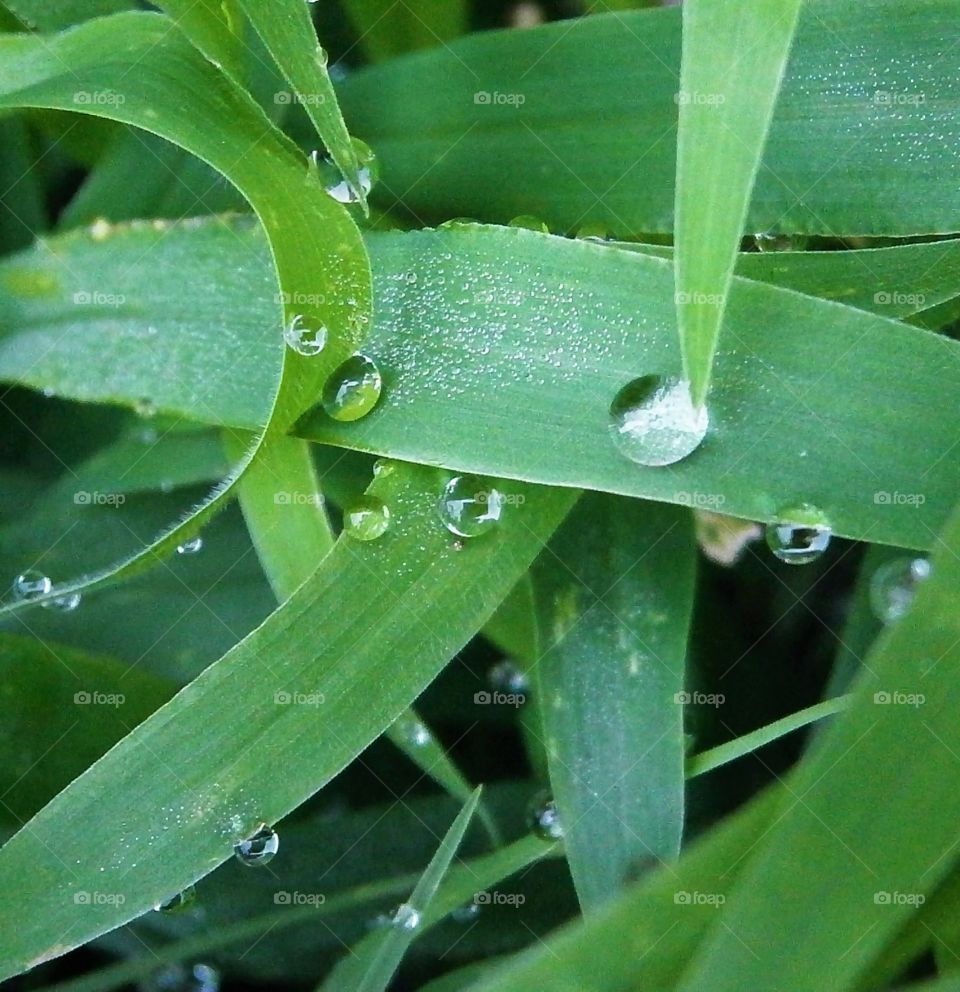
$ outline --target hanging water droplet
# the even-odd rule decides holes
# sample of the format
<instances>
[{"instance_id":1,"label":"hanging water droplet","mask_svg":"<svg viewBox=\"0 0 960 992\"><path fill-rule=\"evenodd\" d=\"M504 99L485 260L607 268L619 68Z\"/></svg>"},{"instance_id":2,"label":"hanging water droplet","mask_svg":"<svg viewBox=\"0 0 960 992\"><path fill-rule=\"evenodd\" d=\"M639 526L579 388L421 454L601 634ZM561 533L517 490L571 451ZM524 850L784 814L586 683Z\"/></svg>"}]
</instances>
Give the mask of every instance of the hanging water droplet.
<instances>
[{"instance_id":1,"label":"hanging water droplet","mask_svg":"<svg viewBox=\"0 0 960 992\"><path fill-rule=\"evenodd\" d=\"M806 246L808 240L796 235L769 233L758 233L753 236L755 247L762 252L802 251Z\"/></svg>"},{"instance_id":2,"label":"hanging water droplet","mask_svg":"<svg viewBox=\"0 0 960 992\"><path fill-rule=\"evenodd\" d=\"M187 556L199 553L203 547L203 539L200 535L182 543L177 546L177 554Z\"/></svg>"},{"instance_id":3,"label":"hanging water droplet","mask_svg":"<svg viewBox=\"0 0 960 992\"><path fill-rule=\"evenodd\" d=\"M902 618L910 609L920 584L931 575L931 566L929 560L925 558L899 558L881 565L874 573L870 580L869 599L874 614L884 623L892 623Z\"/></svg>"},{"instance_id":4,"label":"hanging water droplet","mask_svg":"<svg viewBox=\"0 0 960 992\"><path fill-rule=\"evenodd\" d=\"M540 795L532 804L529 813L529 823L532 831L540 838L551 842L563 840L564 832L555 801L548 795Z\"/></svg>"},{"instance_id":5,"label":"hanging water droplet","mask_svg":"<svg viewBox=\"0 0 960 992\"><path fill-rule=\"evenodd\" d=\"M421 914L417 909L408 903L401 903L394 911L391 918L391 924L396 928L409 931L415 930L420 925L421 919Z\"/></svg>"},{"instance_id":6,"label":"hanging water droplet","mask_svg":"<svg viewBox=\"0 0 960 992\"><path fill-rule=\"evenodd\" d=\"M43 608L63 612L72 612L78 608L82 600L82 594L79 592L71 592L55 598L41 604Z\"/></svg>"},{"instance_id":7,"label":"hanging water droplet","mask_svg":"<svg viewBox=\"0 0 960 992\"><path fill-rule=\"evenodd\" d=\"M279 845L279 835L271 828L264 824L257 832L247 839L237 844L234 849L236 858L245 865L255 867L266 865L276 855Z\"/></svg>"},{"instance_id":8,"label":"hanging water droplet","mask_svg":"<svg viewBox=\"0 0 960 992\"><path fill-rule=\"evenodd\" d=\"M480 222L474 218L466 217L457 217L444 221L439 226L439 230L448 229L479 224Z\"/></svg>"},{"instance_id":9,"label":"hanging water droplet","mask_svg":"<svg viewBox=\"0 0 960 992\"><path fill-rule=\"evenodd\" d=\"M530 215L520 215L511 219L508 226L516 228L520 228L535 231L542 233L549 233L549 227L545 222L534 216Z\"/></svg>"},{"instance_id":10,"label":"hanging water droplet","mask_svg":"<svg viewBox=\"0 0 960 992\"><path fill-rule=\"evenodd\" d=\"M385 458L378 458L373 465L373 473L374 477L379 478L385 477L394 472L397 464L393 459Z\"/></svg>"},{"instance_id":11,"label":"hanging water droplet","mask_svg":"<svg viewBox=\"0 0 960 992\"><path fill-rule=\"evenodd\" d=\"M424 747L432 742L433 736L430 730L423 722L417 720L412 722L407 732L410 742L417 747Z\"/></svg>"},{"instance_id":12,"label":"hanging water droplet","mask_svg":"<svg viewBox=\"0 0 960 992\"><path fill-rule=\"evenodd\" d=\"M329 417L342 422L351 422L362 418L372 411L379 401L382 389L382 378L379 370L373 359L361 354L355 354L342 363L332 374L323 388L322 404Z\"/></svg>"},{"instance_id":13,"label":"hanging water droplet","mask_svg":"<svg viewBox=\"0 0 960 992\"><path fill-rule=\"evenodd\" d=\"M607 241L610 236L609 232L603 225L594 223L588 223L580 227L576 232L576 238L580 240L599 241Z\"/></svg>"},{"instance_id":14,"label":"hanging water droplet","mask_svg":"<svg viewBox=\"0 0 960 992\"><path fill-rule=\"evenodd\" d=\"M135 412L141 417L150 419L156 415L157 409L154 403L148 398L141 398L135 401L134 408Z\"/></svg>"},{"instance_id":15,"label":"hanging water droplet","mask_svg":"<svg viewBox=\"0 0 960 992\"><path fill-rule=\"evenodd\" d=\"M296 315L290 320L284 331L284 338L287 345L298 354L308 357L316 356L324 349L327 339L327 330L322 324L315 328L304 327L304 319L302 315Z\"/></svg>"},{"instance_id":16,"label":"hanging water droplet","mask_svg":"<svg viewBox=\"0 0 960 992\"><path fill-rule=\"evenodd\" d=\"M508 659L501 662L491 668L487 676L489 685L496 690L515 695L528 693L529 687L529 680L526 673L513 661Z\"/></svg>"},{"instance_id":17,"label":"hanging water droplet","mask_svg":"<svg viewBox=\"0 0 960 992\"><path fill-rule=\"evenodd\" d=\"M326 68L328 64L329 58L327 50L322 45L317 45L315 52L315 61L318 67L322 68ZM308 2L317 2L317 0L308 0Z\"/></svg>"},{"instance_id":18,"label":"hanging water droplet","mask_svg":"<svg viewBox=\"0 0 960 992\"><path fill-rule=\"evenodd\" d=\"M366 921L365 926L368 931L384 929L392 925L392 915L387 913L380 913Z\"/></svg>"},{"instance_id":19,"label":"hanging water droplet","mask_svg":"<svg viewBox=\"0 0 960 992\"><path fill-rule=\"evenodd\" d=\"M219 972L211 966L203 964L187 965L178 964L165 967L154 973L140 984L141 992L219 992L221 981Z\"/></svg>"},{"instance_id":20,"label":"hanging water droplet","mask_svg":"<svg viewBox=\"0 0 960 992\"><path fill-rule=\"evenodd\" d=\"M343 523L345 533L356 540L363 541L372 541L382 536L389 529L391 513L388 506L381 499L365 493L353 501L344 511Z\"/></svg>"},{"instance_id":21,"label":"hanging water droplet","mask_svg":"<svg viewBox=\"0 0 960 992\"><path fill-rule=\"evenodd\" d=\"M627 458L641 465L655 467L670 465L690 455L704 440L709 424L706 407L693 407L687 380L669 376L647 375L631 381L617 393L610 408L610 432L617 447Z\"/></svg>"},{"instance_id":22,"label":"hanging water droplet","mask_svg":"<svg viewBox=\"0 0 960 992\"><path fill-rule=\"evenodd\" d=\"M29 601L44 596L52 590L52 581L45 575L37 570L29 569L17 576L13 583L13 595L19 601Z\"/></svg>"},{"instance_id":23,"label":"hanging water droplet","mask_svg":"<svg viewBox=\"0 0 960 992\"><path fill-rule=\"evenodd\" d=\"M502 493L484 482L481 478L471 475L456 476L449 481L442 492L438 507L440 519L450 532L460 537L474 537L479 536L495 528L501 517L505 500Z\"/></svg>"},{"instance_id":24,"label":"hanging water droplet","mask_svg":"<svg viewBox=\"0 0 960 992\"><path fill-rule=\"evenodd\" d=\"M472 923L477 919L481 912L482 906L476 902L471 902L453 910L450 914L450 918L455 922L462 924Z\"/></svg>"},{"instance_id":25,"label":"hanging water droplet","mask_svg":"<svg viewBox=\"0 0 960 992\"><path fill-rule=\"evenodd\" d=\"M359 202L360 196L352 184L346 179L333 161L327 157L318 163L320 179L327 193L340 203L349 204ZM370 147L358 139L354 138L352 140L358 163L358 177L363 196L368 195L379 178L379 166L376 156Z\"/></svg>"},{"instance_id":26,"label":"hanging water droplet","mask_svg":"<svg viewBox=\"0 0 960 992\"><path fill-rule=\"evenodd\" d=\"M154 910L166 914L175 914L184 911L194 904L196 900L196 891L194 886L191 885L180 892L166 900L161 901L154 905Z\"/></svg>"},{"instance_id":27,"label":"hanging water droplet","mask_svg":"<svg viewBox=\"0 0 960 992\"><path fill-rule=\"evenodd\" d=\"M777 521L767 525L766 538L768 545L778 559L789 564L807 564L819 558L826 551L832 536L832 531L821 511L808 504L801 504L778 513Z\"/></svg>"}]
</instances>

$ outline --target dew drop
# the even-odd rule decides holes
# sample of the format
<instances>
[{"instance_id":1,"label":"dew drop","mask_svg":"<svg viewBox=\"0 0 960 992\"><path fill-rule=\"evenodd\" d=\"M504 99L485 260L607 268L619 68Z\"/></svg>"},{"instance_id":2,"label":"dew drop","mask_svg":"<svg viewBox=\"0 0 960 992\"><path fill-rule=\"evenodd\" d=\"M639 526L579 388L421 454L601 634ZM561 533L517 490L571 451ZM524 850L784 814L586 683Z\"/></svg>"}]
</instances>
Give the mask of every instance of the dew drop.
<instances>
[{"instance_id":1,"label":"dew drop","mask_svg":"<svg viewBox=\"0 0 960 992\"><path fill-rule=\"evenodd\" d=\"M594 223L589 223L580 227L576 232L576 238L580 240L597 241L607 241L610 236L609 231L602 225Z\"/></svg>"},{"instance_id":2,"label":"dew drop","mask_svg":"<svg viewBox=\"0 0 960 992\"><path fill-rule=\"evenodd\" d=\"M549 227L545 222L534 216L530 215L520 215L510 220L509 225L511 227L525 229L535 231L542 233L549 233Z\"/></svg>"},{"instance_id":3,"label":"dew drop","mask_svg":"<svg viewBox=\"0 0 960 992\"><path fill-rule=\"evenodd\" d=\"M166 967L154 973L140 985L141 992L219 992L221 981L219 972L211 966L203 964L196 964L192 966L178 964Z\"/></svg>"},{"instance_id":4,"label":"dew drop","mask_svg":"<svg viewBox=\"0 0 960 992\"><path fill-rule=\"evenodd\" d=\"M387 476L394 472L397 464L394 460L386 458L378 458L373 466L373 475L377 478L382 478Z\"/></svg>"},{"instance_id":5,"label":"dew drop","mask_svg":"<svg viewBox=\"0 0 960 992\"><path fill-rule=\"evenodd\" d=\"M79 592L71 592L55 598L41 604L44 608L62 612L71 612L77 609L82 601L82 594Z\"/></svg>"},{"instance_id":6,"label":"dew drop","mask_svg":"<svg viewBox=\"0 0 960 992\"><path fill-rule=\"evenodd\" d=\"M310 358L318 354L324 349L327 339L327 329L322 325L312 329L304 326L304 317L296 314L289 322L284 331L284 339L287 345L296 353Z\"/></svg>"},{"instance_id":7,"label":"dew drop","mask_svg":"<svg viewBox=\"0 0 960 992\"><path fill-rule=\"evenodd\" d=\"M355 188L343 175L332 159L326 158L316 163L320 178L327 193L340 203L350 204L359 202L360 196ZM379 166L376 156L370 147L354 137L352 141L357 158L359 183L364 196L368 195L379 178Z\"/></svg>"},{"instance_id":8,"label":"dew drop","mask_svg":"<svg viewBox=\"0 0 960 992\"><path fill-rule=\"evenodd\" d=\"M768 233L757 233L752 238L758 251L767 252L801 251L807 246L807 239L796 235Z\"/></svg>"},{"instance_id":9,"label":"dew drop","mask_svg":"<svg viewBox=\"0 0 960 992\"><path fill-rule=\"evenodd\" d=\"M166 914L176 914L185 911L195 903L196 899L196 892L195 887L191 885L175 895L154 905L154 910Z\"/></svg>"},{"instance_id":10,"label":"dew drop","mask_svg":"<svg viewBox=\"0 0 960 992\"><path fill-rule=\"evenodd\" d=\"M370 358L361 354L355 354L342 363L332 374L324 386L321 403L329 417L342 422L351 422L362 418L372 411L379 401L382 390L382 377L376 363Z\"/></svg>"},{"instance_id":11,"label":"dew drop","mask_svg":"<svg viewBox=\"0 0 960 992\"><path fill-rule=\"evenodd\" d=\"M472 923L479 917L482 908L480 904L476 902L471 902L453 910L450 914L450 918L455 922L462 924Z\"/></svg>"},{"instance_id":12,"label":"dew drop","mask_svg":"<svg viewBox=\"0 0 960 992\"><path fill-rule=\"evenodd\" d=\"M561 823L555 801L548 795L541 795L531 805L528 817L531 830L541 839L552 842L562 840L564 836L563 827Z\"/></svg>"},{"instance_id":13,"label":"dew drop","mask_svg":"<svg viewBox=\"0 0 960 992\"><path fill-rule=\"evenodd\" d=\"M203 547L203 537L197 536L182 543L177 546L177 554L185 556L193 555L199 553Z\"/></svg>"},{"instance_id":14,"label":"dew drop","mask_svg":"<svg viewBox=\"0 0 960 992\"><path fill-rule=\"evenodd\" d=\"M141 417L146 418L151 418L155 416L157 412L155 404L148 398L140 398L135 402L134 407L135 412Z\"/></svg>"},{"instance_id":15,"label":"dew drop","mask_svg":"<svg viewBox=\"0 0 960 992\"><path fill-rule=\"evenodd\" d=\"M931 575L931 565L927 558L909 558L905 557L890 561L880 566L871 577L869 591L869 599L871 607L876 617L884 623L892 623L902 618L910 609L918 588Z\"/></svg>"},{"instance_id":16,"label":"dew drop","mask_svg":"<svg viewBox=\"0 0 960 992\"><path fill-rule=\"evenodd\" d=\"M650 467L670 465L690 455L703 441L708 429L707 407L694 408L686 379L658 375L647 375L631 381L617 393L610 408L610 431L615 444L622 454L635 463Z\"/></svg>"},{"instance_id":17,"label":"dew drop","mask_svg":"<svg viewBox=\"0 0 960 992\"><path fill-rule=\"evenodd\" d=\"M52 582L49 577L36 570L30 569L17 576L13 583L13 595L19 601L29 601L44 596L52 590Z\"/></svg>"},{"instance_id":18,"label":"dew drop","mask_svg":"<svg viewBox=\"0 0 960 992\"><path fill-rule=\"evenodd\" d=\"M768 545L778 559L786 563L800 565L815 561L826 551L832 536L832 531L820 510L808 504L801 504L787 509L778 514L776 521L767 525L766 538Z\"/></svg>"},{"instance_id":19,"label":"dew drop","mask_svg":"<svg viewBox=\"0 0 960 992\"><path fill-rule=\"evenodd\" d=\"M237 844L234 849L235 855L242 864L252 867L260 867L270 862L277 853L279 845L279 835L271 828L265 825L249 838Z\"/></svg>"},{"instance_id":20,"label":"dew drop","mask_svg":"<svg viewBox=\"0 0 960 992\"><path fill-rule=\"evenodd\" d=\"M353 501L344 511L344 530L351 538L361 541L372 541L382 536L389 528L391 515L389 508L384 502L375 496L364 494Z\"/></svg>"},{"instance_id":21,"label":"dew drop","mask_svg":"<svg viewBox=\"0 0 960 992\"><path fill-rule=\"evenodd\" d=\"M487 677L489 685L496 690L512 694L526 694L529 689L529 680L525 672L513 661L508 659L501 662L491 668Z\"/></svg>"},{"instance_id":22,"label":"dew drop","mask_svg":"<svg viewBox=\"0 0 960 992\"><path fill-rule=\"evenodd\" d=\"M471 475L463 475L452 478L445 487L439 500L438 509L441 521L450 532L460 537L477 537L495 528L501 517L505 500L501 492L485 483L481 478Z\"/></svg>"},{"instance_id":23,"label":"dew drop","mask_svg":"<svg viewBox=\"0 0 960 992\"><path fill-rule=\"evenodd\" d=\"M474 218L466 217L456 217L445 221L438 226L442 230L474 225L481 223Z\"/></svg>"},{"instance_id":24,"label":"dew drop","mask_svg":"<svg viewBox=\"0 0 960 992\"><path fill-rule=\"evenodd\" d=\"M421 920L421 914L417 909L408 903L401 903L394 911L391 918L391 925L398 929L409 931L415 930L419 927Z\"/></svg>"},{"instance_id":25,"label":"dew drop","mask_svg":"<svg viewBox=\"0 0 960 992\"><path fill-rule=\"evenodd\" d=\"M318 67L323 68L327 67L329 60L328 51L322 46L318 45L315 52L315 62ZM308 2L316 2L316 0L308 0Z\"/></svg>"}]
</instances>

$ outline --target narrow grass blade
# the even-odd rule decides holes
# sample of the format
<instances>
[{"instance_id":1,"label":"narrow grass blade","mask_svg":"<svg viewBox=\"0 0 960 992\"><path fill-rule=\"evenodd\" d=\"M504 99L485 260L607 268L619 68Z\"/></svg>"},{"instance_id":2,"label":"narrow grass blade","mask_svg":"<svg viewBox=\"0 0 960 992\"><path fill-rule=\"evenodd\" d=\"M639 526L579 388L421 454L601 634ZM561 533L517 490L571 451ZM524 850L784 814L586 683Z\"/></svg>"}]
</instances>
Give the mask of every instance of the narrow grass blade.
<instances>
[{"instance_id":1,"label":"narrow grass blade","mask_svg":"<svg viewBox=\"0 0 960 992\"><path fill-rule=\"evenodd\" d=\"M467 5L465 0L421 0L415 5L394 3L390 0L345 0L344 7L356 31L360 44L371 61L383 61L413 50L445 44L464 33L467 27Z\"/></svg>"},{"instance_id":2,"label":"narrow grass blade","mask_svg":"<svg viewBox=\"0 0 960 992\"><path fill-rule=\"evenodd\" d=\"M23 23L41 31L57 31L93 18L129 10L134 6L131 0L3 0L3 4L17 16Z\"/></svg>"},{"instance_id":3,"label":"narrow grass blade","mask_svg":"<svg viewBox=\"0 0 960 992\"><path fill-rule=\"evenodd\" d=\"M684 370L695 408L705 404L734 265L747 214L749 202L798 17L801 0L755 0L747 5L734 0L686 0L683 6L683 46L680 87L675 220L677 310Z\"/></svg>"}]
</instances>

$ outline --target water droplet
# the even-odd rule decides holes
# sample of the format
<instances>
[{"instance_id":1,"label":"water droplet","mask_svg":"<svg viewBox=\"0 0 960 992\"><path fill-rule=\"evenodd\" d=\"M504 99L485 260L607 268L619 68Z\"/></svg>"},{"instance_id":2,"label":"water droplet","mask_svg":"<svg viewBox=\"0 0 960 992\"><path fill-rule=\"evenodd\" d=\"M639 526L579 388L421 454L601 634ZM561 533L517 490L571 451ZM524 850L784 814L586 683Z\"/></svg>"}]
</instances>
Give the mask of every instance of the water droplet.
<instances>
[{"instance_id":1,"label":"water droplet","mask_svg":"<svg viewBox=\"0 0 960 992\"><path fill-rule=\"evenodd\" d=\"M529 813L529 823L532 831L540 838L551 842L562 840L564 833L555 802L549 795L540 795L532 804Z\"/></svg>"},{"instance_id":2,"label":"water droplet","mask_svg":"<svg viewBox=\"0 0 960 992\"><path fill-rule=\"evenodd\" d=\"M617 393L610 408L610 431L616 446L630 460L645 466L663 466L672 464L690 455L703 441L708 429L708 415L705 407L693 407L687 380L667 376L647 375L631 381Z\"/></svg>"},{"instance_id":3,"label":"water droplet","mask_svg":"<svg viewBox=\"0 0 960 992\"><path fill-rule=\"evenodd\" d=\"M355 354L342 363L332 374L324 386L322 400L323 408L331 418L343 422L351 422L360 419L372 411L379 401L382 389L382 379L379 369L373 360L363 354Z\"/></svg>"},{"instance_id":4,"label":"water droplet","mask_svg":"<svg viewBox=\"0 0 960 992\"><path fill-rule=\"evenodd\" d=\"M195 887L191 885L175 895L168 899L155 904L154 910L165 914L175 914L184 911L194 904L196 900L196 892Z\"/></svg>"},{"instance_id":5,"label":"water droplet","mask_svg":"<svg viewBox=\"0 0 960 992\"><path fill-rule=\"evenodd\" d=\"M416 272L412 271L406 273L404 277L405 281L409 285L415 285L418 281L418 276Z\"/></svg>"},{"instance_id":6,"label":"water droplet","mask_svg":"<svg viewBox=\"0 0 960 992\"><path fill-rule=\"evenodd\" d=\"M439 230L448 229L479 224L480 222L474 218L466 217L455 217L443 222L439 226Z\"/></svg>"},{"instance_id":7,"label":"water droplet","mask_svg":"<svg viewBox=\"0 0 960 992\"><path fill-rule=\"evenodd\" d=\"M317 166L320 178L328 194L340 203L349 204L359 202L360 198L356 189L347 180L333 161L328 158L319 161ZM352 139L359 167L358 172L359 183L364 196L369 194L379 178L379 166L376 156L370 147L358 139Z\"/></svg>"},{"instance_id":8,"label":"water droplet","mask_svg":"<svg viewBox=\"0 0 960 992\"><path fill-rule=\"evenodd\" d=\"M397 464L394 460L386 458L378 458L373 466L373 473L374 477L379 478L385 477L394 472Z\"/></svg>"},{"instance_id":9,"label":"water droplet","mask_svg":"<svg viewBox=\"0 0 960 992\"><path fill-rule=\"evenodd\" d=\"M344 511L343 523L345 533L356 540L363 541L372 541L382 536L389 528L391 515L388 507L381 499L365 493L353 501Z\"/></svg>"},{"instance_id":10,"label":"water droplet","mask_svg":"<svg viewBox=\"0 0 960 992\"><path fill-rule=\"evenodd\" d=\"M821 512L807 503L789 508L778 514L777 521L767 525L766 536L768 545L778 559L789 564L807 564L817 559L826 551L832 536L832 531Z\"/></svg>"},{"instance_id":11,"label":"water droplet","mask_svg":"<svg viewBox=\"0 0 960 992\"><path fill-rule=\"evenodd\" d=\"M304 326L304 317L296 314L290 321L284 331L284 338L287 345L298 354L308 357L316 356L324 349L327 339L327 329L322 325L312 329Z\"/></svg>"},{"instance_id":12,"label":"water droplet","mask_svg":"<svg viewBox=\"0 0 960 992\"><path fill-rule=\"evenodd\" d=\"M481 912L481 905L476 902L471 902L453 910L450 914L450 918L455 922L463 924L471 923L477 919Z\"/></svg>"},{"instance_id":13,"label":"water droplet","mask_svg":"<svg viewBox=\"0 0 960 992\"><path fill-rule=\"evenodd\" d=\"M135 412L140 416L144 418L151 418L155 416L157 412L155 404L148 398L141 398L135 402L134 407Z\"/></svg>"},{"instance_id":14,"label":"water droplet","mask_svg":"<svg viewBox=\"0 0 960 992\"><path fill-rule=\"evenodd\" d=\"M491 668L487 676L489 684L493 689L513 694L526 694L529 689L529 680L526 673L513 661L508 659L501 662Z\"/></svg>"},{"instance_id":15,"label":"water droplet","mask_svg":"<svg viewBox=\"0 0 960 992\"><path fill-rule=\"evenodd\" d=\"M878 619L885 623L892 623L902 618L909 610L915 597L919 585L931 575L931 565L927 558L904 558L890 561L878 567L870 579L869 596L871 608Z\"/></svg>"},{"instance_id":16,"label":"water droplet","mask_svg":"<svg viewBox=\"0 0 960 992\"><path fill-rule=\"evenodd\" d=\"M55 598L42 604L43 608L64 612L72 612L78 608L82 600L82 594L79 592L72 592Z\"/></svg>"},{"instance_id":17,"label":"water droplet","mask_svg":"<svg viewBox=\"0 0 960 992\"><path fill-rule=\"evenodd\" d=\"M547 224L538 218L531 215L520 215L510 220L509 227L520 228L535 231L542 233L549 233L549 228Z\"/></svg>"},{"instance_id":18,"label":"water droplet","mask_svg":"<svg viewBox=\"0 0 960 992\"><path fill-rule=\"evenodd\" d=\"M396 928L409 931L415 930L420 925L421 919L421 914L417 909L408 903L401 903L394 911L391 918L391 924Z\"/></svg>"},{"instance_id":19,"label":"water droplet","mask_svg":"<svg viewBox=\"0 0 960 992\"><path fill-rule=\"evenodd\" d=\"M470 475L452 477L441 494L438 507L441 520L450 532L460 537L477 537L493 529L500 520L505 500L502 493L484 482L480 477Z\"/></svg>"},{"instance_id":20,"label":"water droplet","mask_svg":"<svg viewBox=\"0 0 960 992\"><path fill-rule=\"evenodd\" d=\"M191 555L199 553L203 547L203 537L197 536L186 541L178 545L177 550L177 554L182 555Z\"/></svg>"},{"instance_id":21,"label":"water droplet","mask_svg":"<svg viewBox=\"0 0 960 992\"><path fill-rule=\"evenodd\" d=\"M52 590L52 582L49 577L36 570L30 569L17 576L13 583L13 595L19 601L29 601L44 596Z\"/></svg>"},{"instance_id":22,"label":"water droplet","mask_svg":"<svg viewBox=\"0 0 960 992\"><path fill-rule=\"evenodd\" d=\"M320 45L318 45L315 52L315 61L318 67L324 68L327 67L329 59L328 53L324 47ZM308 2L317 2L317 0L308 0Z\"/></svg>"},{"instance_id":23,"label":"water droplet","mask_svg":"<svg viewBox=\"0 0 960 992\"><path fill-rule=\"evenodd\" d=\"M602 225L594 223L589 223L580 227L576 232L576 238L581 240L598 241L605 241L609 239L609 231Z\"/></svg>"},{"instance_id":24,"label":"water droplet","mask_svg":"<svg viewBox=\"0 0 960 992\"><path fill-rule=\"evenodd\" d=\"M266 865L276 855L279 845L279 835L271 828L264 824L257 832L247 839L237 844L234 849L236 858L245 865L255 867Z\"/></svg>"},{"instance_id":25,"label":"water droplet","mask_svg":"<svg viewBox=\"0 0 960 992\"><path fill-rule=\"evenodd\" d=\"M788 234L764 233L758 233L753 236L754 245L761 252L801 251L807 246L807 239L802 237Z\"/></svg>"},{"instance_id":26,"label":"water droplet","mask_svg":"<svg viewBox=\"0 0 960 992\"><path fill-rule=\"evenodd\" d=\"M192 966L178 964L165 967L154 973L139 986L142 992L220 992L221 978L216 969L204 964L196 964Z\"/></svg>"}]
</instances>

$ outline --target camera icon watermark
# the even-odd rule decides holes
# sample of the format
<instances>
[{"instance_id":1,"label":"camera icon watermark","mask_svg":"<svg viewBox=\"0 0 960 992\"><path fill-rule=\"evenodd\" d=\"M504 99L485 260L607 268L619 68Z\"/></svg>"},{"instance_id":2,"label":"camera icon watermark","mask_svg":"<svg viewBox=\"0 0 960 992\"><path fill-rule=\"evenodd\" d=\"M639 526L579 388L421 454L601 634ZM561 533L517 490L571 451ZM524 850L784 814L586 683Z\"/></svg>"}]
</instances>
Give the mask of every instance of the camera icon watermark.
<instances>
[{"instance_id":1,"label":"camera icon watermark","mask_svg":"<svg viewBox=\"0 0 960 992\"><path fill-rule=\"evenodd\" d=\"M526 702L527 697L524 693L516 692L511 692L507 693L496 690L492 691L484 690L480 690L474 694L473 700L475 705L496 705L511 706L517 708L523 706Z\"/></svg>"}]
</instances>

